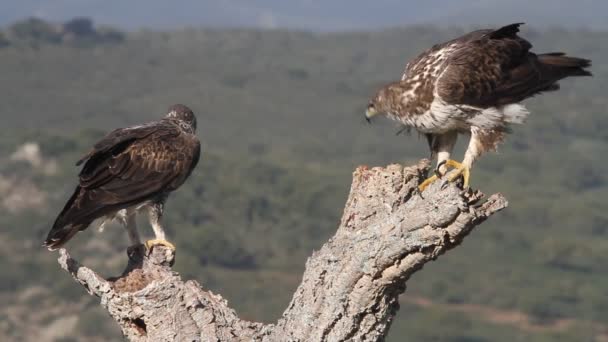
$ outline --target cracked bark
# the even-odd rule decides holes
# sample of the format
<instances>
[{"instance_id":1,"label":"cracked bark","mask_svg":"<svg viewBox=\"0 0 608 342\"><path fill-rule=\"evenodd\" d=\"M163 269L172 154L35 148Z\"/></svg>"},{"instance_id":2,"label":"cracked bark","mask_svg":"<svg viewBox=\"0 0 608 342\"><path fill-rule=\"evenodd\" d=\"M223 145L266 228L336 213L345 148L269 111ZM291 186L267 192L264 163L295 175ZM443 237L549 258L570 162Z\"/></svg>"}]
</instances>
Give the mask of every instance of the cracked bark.
<instances>
[{"instance_id":1,"label":"cracked bark","mask_svg":"<svg viewBox=\"0 0 608 342\"><path fill-rule=\"evenodd\" d=\"M464 192L455 184L433 183L422 195L415 192L428 169L428 160L423 160L417 165L406 167L391 165L384 168L359 167L354 173L350 192L339 227L335 235L308 259L302 281L282 317L275 324L263 324L241 320L221 296L205 289L195 281L183 281L179 275L171 270L174 255L162 245L156 247L146 256L142 247L129 249L129 265L121 276L106 280L70 257L63 248L60 252L59 263L91 294L101 298L101 303L121 328L126 338L132 341L380 341L387 335L391 323L399 308L398 296L405 291L407 279L425 264L456 246L478 225L508 205L506 200L501 194L494 194L484 201L480 192Z\"/></svg>"}]
</instances>

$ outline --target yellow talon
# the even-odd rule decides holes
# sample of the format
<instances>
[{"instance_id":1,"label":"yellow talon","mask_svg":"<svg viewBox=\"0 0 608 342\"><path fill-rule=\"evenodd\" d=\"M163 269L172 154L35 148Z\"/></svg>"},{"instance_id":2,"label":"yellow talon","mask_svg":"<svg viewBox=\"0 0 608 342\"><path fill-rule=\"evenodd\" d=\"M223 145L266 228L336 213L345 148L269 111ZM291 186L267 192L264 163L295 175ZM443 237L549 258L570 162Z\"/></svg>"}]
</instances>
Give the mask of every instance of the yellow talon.
<instances>
[{"instance_id":1,"label":"yellow talon","mask_svg":"<svg viewBox=\"0 0 608 342\"><path fill-rule=\"evenodd\" d=\"M468 188L469 186L470 172L470 168L466 166L462 165L456 169L450 176L448 179L449 182L452 182L459 178L462 174L463 180L464 178L463 188Z\"/></svg>"},{"instance_id":2,"label":"yellow talon","mask_svg":"<svg viewBox=\"0 0 608 342\"><path fill-rule=\"evenodd\" d=\"M459 169L463 167L463 164L454 160L449 159L445 161L445 165L451 167L456 168L454 169Z\"/></svg>"},{"instance_id":3,"label":"yellow talon","mask_svg":"<svg viewBox=\"0 0 608 342\"><path fill-rule=\"evenodd\" d=\"M439 171L436 171L436 174L428 178L421 183L418 188L420 192L422 192L433 182L439 179L442 176L446 174L440 174ZM464 167L462 163L460 163L454 160L449 159L439 164L437 170L443 165L447 167L451 167L458 170L462 169ZM468 185L468 170L466 176L465 181ZM448 180L453 181L452 177Z\"/></svg>"},{"instance_id":4,"label":"yellow talon","mask_svg":"<svg viewBox=\"0 0 608 342\"><path fill-rule=\"evenodd\" d=\"M423 192L430 184L438 179L437 175L433 175L425 180L418 186L419 192Z\"/></svg>"},{"instance_id":5,"label":"yellow talon","mask_svg":"<svg viewBox=\"0 0 608 342\"><path fill-rule=\"evenodd\" d=\"M162 245L174 251L176 249L174 245L168 241L161 239L155 239L151 240L147 240L145 243L146 248L148 251L152 251L151 250L154 245Z\"/></svg>"}]
</instances>

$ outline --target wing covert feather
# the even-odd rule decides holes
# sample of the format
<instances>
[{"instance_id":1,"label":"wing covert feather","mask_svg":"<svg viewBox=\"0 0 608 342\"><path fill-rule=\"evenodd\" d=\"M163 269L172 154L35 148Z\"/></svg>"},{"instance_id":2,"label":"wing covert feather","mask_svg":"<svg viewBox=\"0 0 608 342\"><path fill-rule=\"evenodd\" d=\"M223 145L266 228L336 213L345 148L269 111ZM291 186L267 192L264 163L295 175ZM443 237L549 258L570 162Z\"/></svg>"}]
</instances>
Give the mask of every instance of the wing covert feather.
<instances>
[{"instance_id":1,"label":"wing covert feather","mask_svg":"<svg viewBox=\"0 0 608 342\"><path fill-rule=\"evenodd\" d=\"M197 139L181 133L177 127L169 126L156 128L155 132L148 133L142 138L133 140L119 150L113 148L105 149L110 152L96 154L87 161L80 175L80 187L86 190L94 190L95 200L99 205L135 202L141 201L158 194L175 190L182 184L189 175L198 158L200 147Z\"/></svg>"}]
</instances>

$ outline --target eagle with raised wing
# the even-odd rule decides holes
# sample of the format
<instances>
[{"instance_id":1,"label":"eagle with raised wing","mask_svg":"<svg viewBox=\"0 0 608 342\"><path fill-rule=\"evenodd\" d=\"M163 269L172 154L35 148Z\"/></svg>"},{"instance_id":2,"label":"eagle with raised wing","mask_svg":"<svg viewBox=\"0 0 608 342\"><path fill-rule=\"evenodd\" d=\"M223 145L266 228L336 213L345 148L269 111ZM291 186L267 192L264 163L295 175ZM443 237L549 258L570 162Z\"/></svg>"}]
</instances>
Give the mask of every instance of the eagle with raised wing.
<instances>
[{"instance_id":1,"label":"eagle with raised wing","mask_svg":"<svg viewBox=\"0 0 608 342\"><path fill-rule=\"evenodd\" d=\"M161 221L164 204L169 194L180 187L189 176L199 161L200 151L200 143L196 136L196 119L192 111L184 105L178 104L170 107L165 117L158 121L114 130L99 141L76 165L84 164L79 175L79 182L73 194L55 221L44 243L49 250L54 250L62 246L80 231L84 230L97 219L102 219L101 227L115 218L126 227L132 245L141 244L135 218L136 212L146 210L156 238L146 242L146 248L151 249L154 244L161 244L173 249L173 245L167 241Z\"/></svg>"},{"instance_id":2,"label":"eagle with raised wing","mask_svg":"<svg viewBox=\"0 0 608 342\"><path fill-rule=\"evenodd\" d=\"M530 51L532 45L518 35L520 22L497 29L478 30L455 39L432 47L407 64L401 80L382 87L369 102L365 115L368 121L377 114L382 114L406 126L414 128L427 137L432 156L437 156L437 167L433 176L425 180L419 187L421 192L434 181L446 174L449 166L457 169L448 176L448 182L463 176L465 188L469 185L470 170L473 164L484 152L495 150L504 139L511 125L522 123L529 113L520 102L540 93L559 89L558 81L569 76L592 76L586 68L590 67L590 60L568 56L560 52L537 54ZM471 135L462 163L449 159L459 133Z\"/></svg>"}]
</instances>

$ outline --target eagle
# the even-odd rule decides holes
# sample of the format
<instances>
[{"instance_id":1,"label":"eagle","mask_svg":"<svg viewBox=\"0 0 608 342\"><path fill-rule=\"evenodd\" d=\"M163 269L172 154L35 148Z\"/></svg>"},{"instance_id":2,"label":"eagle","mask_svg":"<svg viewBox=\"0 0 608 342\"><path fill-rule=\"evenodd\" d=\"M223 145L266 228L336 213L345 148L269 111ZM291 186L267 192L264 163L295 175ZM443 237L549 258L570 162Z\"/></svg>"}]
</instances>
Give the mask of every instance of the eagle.
<instances>
[{"instance_id":1,"label":"eagle","mask_svg":"<svg viewBox=\"0 0 608 342\"><path fill-rule=\"evenodd\" d=\"M462 176L465 189L469 186L470 170L475 160L488 151L495 151L510 130L511 124L522 124L530 112L520 102L537 94L560 89L558 81L569 76L592 76L587 69L591 64L591 60L567 56L561 52L538 54L531 52L532 44L518 35L520 22L495 29L486 29L474 31L447 42L435 45L415 58L406 65L402 78L379 89L368 104L365 116L368 122L376 115L383 115L409 128L413 128L426 136L432 157L437 157L437 166L433 175L420 184L419 188L421 192L434 181L446 175L449 167L454 168L447 180L454 181ZM470 139L462 163L449 159L459 134L470 134Z\"/></svg>"},{"instance_id":2,"label":"eagle","mask_svg":"<svg viewBox=\"0 0 608 342\"><path fill-rule=\"evenodd\" d=\"M94 145L92 149L77 162L77 166L84 164L79 174L79 181L74 192L56 219L43 245L52 251L65 244L77 233L84 230L98 219L102 219L100 229L107 223L116 219L125 226L132 246L142 244L137 230L135 216L139 211L146 211L156 239L147 241L145 245L150 251L154 245L164 245L174 250L174 246L166 240L165 231L161 223L165 201L170 193L180 187L190 175L198 163L200 155L200 143L196 135L196 118L191 109L181 104L170 106L166 115L160 120L144 124L113 130Z\"/></svg>"}]
</instances>

